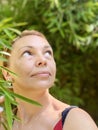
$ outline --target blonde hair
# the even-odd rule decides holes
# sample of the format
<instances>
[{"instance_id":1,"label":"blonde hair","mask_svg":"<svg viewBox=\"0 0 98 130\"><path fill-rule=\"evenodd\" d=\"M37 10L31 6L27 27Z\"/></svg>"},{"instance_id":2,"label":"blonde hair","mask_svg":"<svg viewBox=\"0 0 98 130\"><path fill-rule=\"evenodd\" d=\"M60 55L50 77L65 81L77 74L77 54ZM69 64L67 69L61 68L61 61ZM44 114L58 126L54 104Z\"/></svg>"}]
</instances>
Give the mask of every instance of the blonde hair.
<instances>
[{"instance_id":1,"label":"blonde hair","mask_svg":"<svg viewBox=\"0 0 98 130\"><path fill-rule=\"evenodd\" d=\"M46 39L46 38L41 32L34 30L23 30L25 31L21 32L21 34L13 40L11 45L13 46L15 42L19 40L21 38L25 36L32 35L39 36ZM0 63L1 64L5 67L8 67L9 66L8 61L3 61L3 63ZM4 47L4 51L10 54L11 53L11 49L5 48ZM3 55L4 58L8 60L10 56L11 55Z\"/></svg>"},{"instance_id":2,"label":"blonde hair","mask_svg":"<svg viewBox=\"0 0 98 130\"><path fill-rule=\"evenodd\" d=\"M12 41L12 45L19 39L25 36L32 35L40 36L41 37L46 39L46 38L42 33L35 30L23 30L25 31L21 32L21 34L16 38Z\"/></svg>"}]
</instances>

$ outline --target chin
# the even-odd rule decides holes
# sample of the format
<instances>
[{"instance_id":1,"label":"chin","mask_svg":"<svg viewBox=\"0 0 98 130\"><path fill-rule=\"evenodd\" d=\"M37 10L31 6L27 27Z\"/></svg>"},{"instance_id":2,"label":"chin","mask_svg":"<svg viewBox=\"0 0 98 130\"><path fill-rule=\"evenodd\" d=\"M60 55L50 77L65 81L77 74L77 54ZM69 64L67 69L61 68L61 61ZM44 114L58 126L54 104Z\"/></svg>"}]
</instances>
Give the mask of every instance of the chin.
<instances>
[{"instance_id":1,"label":"chin","mask_svg":"<svg viewBox=\"0 0 98 130\"><path fill-rule=\"evenodd\" d=\"M39 88L44 89L48 89L52 87L53 85L53 83L50 83L43 82L35 84L35 88L34 86L35 89L41 89ZM33 86L32 87L33 89Z\"/></svg>"}]
</instances>

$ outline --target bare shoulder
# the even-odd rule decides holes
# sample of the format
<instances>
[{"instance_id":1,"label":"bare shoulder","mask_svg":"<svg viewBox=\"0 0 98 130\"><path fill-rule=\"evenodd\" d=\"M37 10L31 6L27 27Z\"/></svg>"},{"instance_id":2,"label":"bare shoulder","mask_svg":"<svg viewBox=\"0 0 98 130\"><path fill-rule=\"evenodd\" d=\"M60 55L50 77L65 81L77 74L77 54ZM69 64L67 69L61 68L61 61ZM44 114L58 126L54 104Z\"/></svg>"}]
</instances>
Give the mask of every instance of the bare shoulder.
<instances>
[{"instance_id":1,"label":"bare shoulder","mask_svg":"<svg viewBox=\"0 0 98 130\"><path fill-rule=\"evenodd\" d=\"M79 108L75 108L71 109L71 110L68 115L64 124L64 126L63 130L67 130L65 129L70 130L98 130L98 128L93 120L89 114L85 111Z\"/></svg>"},{"instance_id":2,"label":"bare shoulder","mask_svg":"<svg viewBox=\"0 0 98 130\"><path fill-rule=\"evenodd\" d=\"M62 102L55 98L51 96L53 106L57 109L61 111L61 112L65 109L69 107L70 107L70 105Z\"/></svg>"}]
</instances>

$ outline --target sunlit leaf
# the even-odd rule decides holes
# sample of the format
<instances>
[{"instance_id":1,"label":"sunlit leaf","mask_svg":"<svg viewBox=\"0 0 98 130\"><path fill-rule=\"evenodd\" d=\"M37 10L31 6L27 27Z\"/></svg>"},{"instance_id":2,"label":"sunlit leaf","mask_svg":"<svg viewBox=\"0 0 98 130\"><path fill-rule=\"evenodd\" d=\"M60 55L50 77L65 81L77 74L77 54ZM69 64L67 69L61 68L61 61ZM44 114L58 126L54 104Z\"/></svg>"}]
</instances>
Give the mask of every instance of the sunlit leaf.
<instances>
[{"instance_id":1,"label":"sunlit leaf","mask_svg":"<svg viewBox=\"0 0 98 130\"><path fill-rule=\"evenodd\" d=\"M11 95L15 97L25 101L34 105L43 106L41 104L36 101L30 99L21 95L11 92L10 93Z\"/></svg>"},{"instance_id":2,"label":"sunlit leaf","mask_svg":"<svg viewBox=\"0 0 98 130\"><path fill-rule=\"evenodd\" d=\"M5 67L1 66L0 67L2 69L3 69L16 76L19 76L17 74L12 71L11 71Z\"/></svg>"},{"instance_id":3,"label":"sunlit leaf","mask_svg":"<svg viewBox=\"0 0 98 130\"><path fill-rule=\"evenodd\" d=\"M8 123L9 129L12 130L12 121L13 123L12 115L12 111L11 104L9 99L5 94L5 103L4 101L5 105L5 110L6 116Z\"/></svg>"}]
</instances>

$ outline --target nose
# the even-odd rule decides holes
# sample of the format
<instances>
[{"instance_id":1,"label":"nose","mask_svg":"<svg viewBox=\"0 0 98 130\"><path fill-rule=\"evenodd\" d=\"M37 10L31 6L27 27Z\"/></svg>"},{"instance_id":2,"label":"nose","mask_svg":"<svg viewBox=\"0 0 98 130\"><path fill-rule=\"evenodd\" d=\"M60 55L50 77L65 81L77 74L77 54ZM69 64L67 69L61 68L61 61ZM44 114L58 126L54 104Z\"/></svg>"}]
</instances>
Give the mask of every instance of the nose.
<instances>
[{"instance_id":1,"label":"nose","mask_svg":"<svg viewBox=\"0 0 98 130\"><path fill-rule=\"evenodd\" d=\"M37 58L36 63L37 68L38 67L42 67L47 65L47 62L45 58L41 56Z\"/></svg>"}]
</instances>

